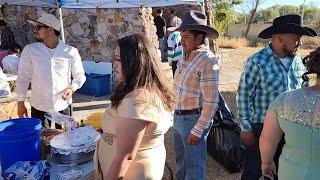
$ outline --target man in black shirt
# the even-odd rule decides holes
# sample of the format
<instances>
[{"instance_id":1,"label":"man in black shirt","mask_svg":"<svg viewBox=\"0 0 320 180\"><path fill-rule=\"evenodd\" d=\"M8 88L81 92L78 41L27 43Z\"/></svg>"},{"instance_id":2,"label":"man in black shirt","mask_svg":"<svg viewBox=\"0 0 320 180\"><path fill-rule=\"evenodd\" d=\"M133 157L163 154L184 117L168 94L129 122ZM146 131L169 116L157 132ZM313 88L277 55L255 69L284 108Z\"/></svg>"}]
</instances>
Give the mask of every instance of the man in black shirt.
<instances>
[{"instance_id":1,"label":"man in black shirt","mask_svg":"<svg viewBox=\"0 0 320 180\"><path fill-rule=\"evenodd\" d=\"M166 33L166 22L164 18L162 17L163 11L162 9L157 9L157 15L154 19L154 22L157 30L157 34L159 43L159 47L161 52L161 59L164 60L165 58L165 46L164 41Z\"/></svg>"}]
</instances>

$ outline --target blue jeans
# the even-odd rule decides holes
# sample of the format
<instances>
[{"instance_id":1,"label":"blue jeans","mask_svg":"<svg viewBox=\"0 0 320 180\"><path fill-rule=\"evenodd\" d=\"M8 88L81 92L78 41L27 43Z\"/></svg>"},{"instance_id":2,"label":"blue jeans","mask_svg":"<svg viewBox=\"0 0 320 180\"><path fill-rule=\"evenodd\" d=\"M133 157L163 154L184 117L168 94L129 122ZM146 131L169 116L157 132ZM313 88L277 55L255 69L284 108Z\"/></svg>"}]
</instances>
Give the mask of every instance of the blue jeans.
<instances>
[{"instance_id":1,"label":"blue jeans","mask_svg":"<svg viewBox=\"0 0 320 180\"><path fill-rule=\"evenodd\" d=\"M205 180L205 172L207 157L207 151L206 142L209 131L211 129L212 123L210 125L204 132L200 140L200 144L196 145L191 145L187 143L187 139L192 129L197 122L199 118L200 114L184 115L178 115L174 114L174 147L176 158L176 170L175 175L177 180Z\"/></svg>"}]
</instances>

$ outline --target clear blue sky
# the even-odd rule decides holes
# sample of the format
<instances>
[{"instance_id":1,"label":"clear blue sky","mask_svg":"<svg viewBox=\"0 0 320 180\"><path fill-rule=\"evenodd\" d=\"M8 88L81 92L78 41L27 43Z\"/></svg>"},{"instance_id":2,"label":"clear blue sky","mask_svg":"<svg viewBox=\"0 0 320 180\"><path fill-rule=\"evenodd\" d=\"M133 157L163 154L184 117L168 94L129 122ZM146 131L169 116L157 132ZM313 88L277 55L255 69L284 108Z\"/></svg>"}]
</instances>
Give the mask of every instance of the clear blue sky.
<instances>
[{"instance_id":1,"label":"clear blue sky","mask_svg":"<svg viewBox=\"0 0 320 180\"><path fill-rule=\"evenodd\" d=\"M265 8L270 7L277 4L282 5L293 5L298 6L303 4L303 0L262 0L263 3L261 4L261 8ZM311 3L312 3L318 6L319 8L319 0L305 0L305 4L308 5Z\"/></svg>"},{"instance_id":2,"label":"clear blue sky","mask_svg":"<svg viewBox=\"0 0 320 180\"><path fill-rule=\"evenodd\" d=\"M290 5L299 6L303 4L303 0L262 0L262 3L259 7L259 9L264 9L270 7L274 5ZM305 5L310 5L311 3L315 5L320 8L320 0L305 0ZM241 12L243 8L240 6L244 6L242 5L238 6L240 7L236 7L236 11L237 10Z\"/></svg>"}]
</instances>

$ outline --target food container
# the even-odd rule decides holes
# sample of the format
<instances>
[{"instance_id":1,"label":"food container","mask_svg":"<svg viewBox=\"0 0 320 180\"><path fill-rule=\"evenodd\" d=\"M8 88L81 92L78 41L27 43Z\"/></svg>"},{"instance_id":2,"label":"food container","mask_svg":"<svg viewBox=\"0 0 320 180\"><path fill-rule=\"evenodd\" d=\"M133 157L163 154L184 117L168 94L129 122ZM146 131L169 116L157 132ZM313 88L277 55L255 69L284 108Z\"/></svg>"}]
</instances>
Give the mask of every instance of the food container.
<instances>
[{"instance_id":1,"label":"food container","mask_svg":"<svg viewBox=\"0 0 320 180\"><path fill-rule=\"evenodd\" d=\"M52 138L50 142L52 156L55 162L63 164L70 164L74 163L79 164L87 162L92 160L96 146L100 138L100 134L91 126L86 126L62 133Z\"/></svg>"}]
</instances>

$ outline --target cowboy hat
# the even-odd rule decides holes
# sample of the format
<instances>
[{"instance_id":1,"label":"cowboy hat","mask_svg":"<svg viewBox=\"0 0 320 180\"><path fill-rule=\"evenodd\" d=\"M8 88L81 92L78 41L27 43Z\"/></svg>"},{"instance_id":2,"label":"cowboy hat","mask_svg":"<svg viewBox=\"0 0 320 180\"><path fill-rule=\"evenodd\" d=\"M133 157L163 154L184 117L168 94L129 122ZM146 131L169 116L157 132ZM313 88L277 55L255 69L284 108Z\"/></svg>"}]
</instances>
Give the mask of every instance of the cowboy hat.
<instances>
[{"instance_id":1,"label":"cowboy hat","mask_svg":"<svg viewBox=\"0 0 320 180\"><path fill-rule=\"evenodd\" d=\"M44 13L36 20L28 20L29 23L35 26L40 25L45 25L54 29L60 32L60 22L55 16L51 14Z\"/></svg>"},{"instance_id":2,"label":"cowboy hat","mask_svg":"<svg viewBox=\"0 0 320 180\"><path fill-rule=\"evenodd\" d=\"M196 11L192 10L190 11L185 13L181 23L180 27L176 29L177 31L190 30L196 30L201 31L206 33L206 37L213 39L214 39L218 38L219 34L215 29L209 26L207 26L207 19L206 15L199 11Z\"/></svg>"},{"instance_id":3,"label":"cowboy hat","mask_svg":"<svg viewBox=\"0 0 320 180\"><path fill-rule=\"evenodd\" d=\"M277 34L296 34L302 36L302 35L311 36L317 36L317 35L316 31L308 27L303 27L302 24L302 19L300 15L284 15L286 16L281 16L274 19L272 26L269 27L263 30L258 36L258 37L263 39L267 39L271 38L272 35Z\"/></svg>"}]
</instances>

